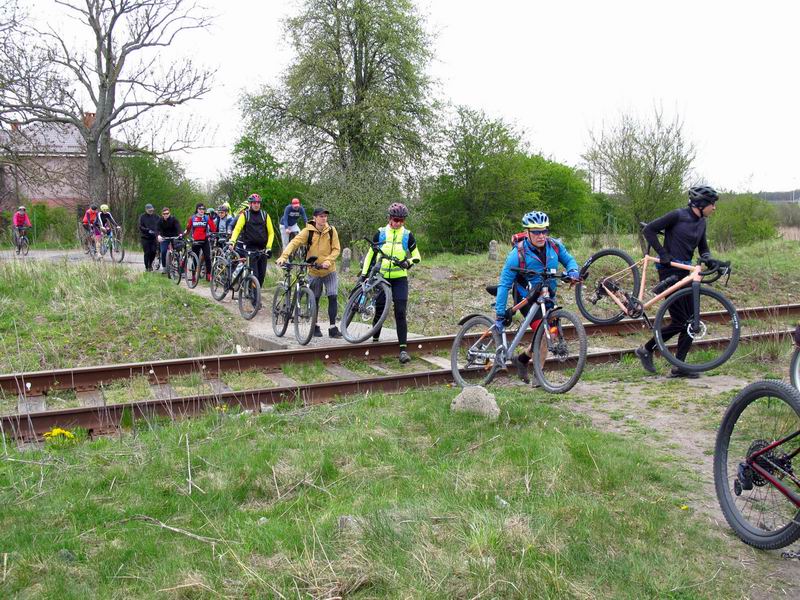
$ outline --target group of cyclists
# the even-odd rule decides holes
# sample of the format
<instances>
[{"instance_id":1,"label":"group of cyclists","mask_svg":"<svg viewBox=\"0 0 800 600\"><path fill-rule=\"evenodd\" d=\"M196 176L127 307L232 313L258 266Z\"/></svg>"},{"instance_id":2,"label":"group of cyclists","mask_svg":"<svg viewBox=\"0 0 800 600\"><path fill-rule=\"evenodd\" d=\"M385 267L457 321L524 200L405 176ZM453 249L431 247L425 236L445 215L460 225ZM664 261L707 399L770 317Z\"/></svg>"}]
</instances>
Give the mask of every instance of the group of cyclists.
<instances>
[{"instance_id":1,"label":"group of cyclists","mask_svg":"<svg viewBox=\"0 0 800 600\"><path fill-rule=\"evenodd\" d=\"M85 248L85 253L91 253L90 245L94 245L94 256L99 260L101 256L101 246L103 235L115 232L121 232L121 227L114 218L107 203L99 206L96 204L91 204L84 214L81 223L84 232Z\"/></svg>"},{"instance_id":2,"label":"group of cyclists","mask_svg":"<svg viewBox=\"0 0 800 600\"><path fill-rule=\"evenodd\" d=\"M147 204L138 221L145 267L149 272L159 251L163 273L168 274L167 255L171 241L187 235L194 253L203 257L207 280L212 277L211 240L242 256L258 251L252 263L253 273L262 287L275 236L273 224L258 194L251 194L233 214L229 203L223 203L214 210L199 202L183 228L166 205L158 217L152 204ZM316 258L309 270L309 284L319 305L323 292L327 299L328 335L332 338L342 337L338 327L338 277L336 265L341 249L337 230L329 221L330 212L322 207L315 208L310 219L298 198L294 198L285 208L279 220L282 251L275 264L283 267L299 249ZM580 281L579 266L562 241L550 235L551 225L548 215L540 211L531 211L522 217L523 231L512 238L512 246L502 268L497 289L496 320L499 328L508 323L507 300L509 292L516 301L523 296L527 287L542 282L542 273L563 266L572 284ZM670 212L646 225L644 236L659 255L658 275L661 282L676 276L670 262L690 264L697 250L701 260L711 260L711 255L706 237L706 220L714 211L719 194L710 186L697 186L688 191L688 206ZM414 236L405 226L410 211L404 204L397 202L388 206L386 223L372 237L373 247L382 249L380 272L391 288L401 364L412 360L407 350L407 306L409 294L409 270L422 259ZM99 245L101 235L112 227L119 228L107 205L91 205L81 221L88 235ZM682 325L692 309L677 303L670 313L674 326L661 332L665 340L678 335L677 358L682 359L688 353L692 340ZM653 361L655 340L651 339L635 351L645 370L655 372ZM512 363L521 379L527 381L532 346L513 358ZM13 220L15 234L31 224L24 207L20 207ZM378 256L371 248L363 260L360 278L362 282ZM674 367L669 376L694 378L698 375ZM555 302L557 279L550 279L551 302ZM313 332L316 337L323 336L318 324ZM379 330L373 335L373 341L379 341ZM663 245L658 238L660 232L664 233ZM306 224L300 229L300 218Z\"/></svg>"}]
</instances>

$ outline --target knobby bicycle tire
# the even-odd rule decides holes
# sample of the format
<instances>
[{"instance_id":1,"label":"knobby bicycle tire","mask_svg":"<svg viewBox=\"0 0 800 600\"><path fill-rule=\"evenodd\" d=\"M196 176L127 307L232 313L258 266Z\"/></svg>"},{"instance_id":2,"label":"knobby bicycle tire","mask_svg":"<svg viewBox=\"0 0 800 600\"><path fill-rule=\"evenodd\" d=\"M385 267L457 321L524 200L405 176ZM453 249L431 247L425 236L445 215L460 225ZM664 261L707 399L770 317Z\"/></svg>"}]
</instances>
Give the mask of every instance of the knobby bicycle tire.
<instances>
[{"instance_id":1,"label":"knobby bicycle tire","mask_svg":"<svg viewBox=\"0 0 800 600\"><path fill-rule=\"evenodd\" d=\"M493 380L500 368L496 363L497 350L502 346L502 340L500 334L494 326L494 321L485 315L476 315L467 320L460 329L454 340L451 350L451 370L454 381L461 387L466 387L472 385L487 385ZM471 351L482 354L474 362L466 356L462 356L461 351L467 354ZM466 377L471 371L476 377ZM462 373L463 368L467 373Z\"/></svg>"},{"instance_id":2,"label":"knobby bicycle tire","mask_svg":"<svg viewBox=\"0 0 800 600\"><path fill-rule=\"evenodd\" d=\"M260 286L257 279L254 275L250 275L243 279L239 288L238 299L239 310L242 317L246 320L250 320L256 316L260 308L261 296ZM249 302L249 306L244 305Z\"/></svg>"},{"instance_id":3,"label":"knobby bicycle tire","mask_svg":"<svg viewBox=\"0 0 800 600\"><path fill-rule=\"evenodd\" d=\"M124 259L125 253L124 247L121 241L116 238L114 238L111 242L109 250L112 260L117 263L122 263Z\"/></svg>"},{"instance_id":4,"label":"knobby bicycle tire","mask_svg":"<svg viewBox=\"0 0 800 600\"><path fill-rule=\"evenodd\" d=\"M791 383L796 389L800 390L800 346L794 350L790 364L790 371Z\"/></svg>"},{"instance_id":5,"label":"knobby bicycle tire","mask_svg":"<svg viewBox=\"0 0 800 600\"><path fill-rule=\"evenodd\" d=\"M608 256L612 256L622 259L630 268L632 289L623 290L635 296L638 295L641 279L641 275L632 257L624 251L617 249L604 249L592 255L583 265L580 272L581 282L576 285L575 290L576 304L581 314L592 323L603 325L616 323L626 316L622 311L617 311L610 317L604 317L595 312L591 312L591 307L597 305L590 299L596 291L599 280L591 278L592 267L598 260ZM612 302L609 298L608 302Z\"/></svg>"},{"instance_id":6,"label":"knobby bicycle tire","mask_svg":"<svg viewBox=\"0 0 800 600\"><path fill-rule=\"evenodd\" d=\"M229 274L230 268L228 263L225 258L220 256L212 265L212 276L210 284L210 290L212 297L219 302L224 299L229 289Z\"/></svg>"},{"instance_id":7,"label":"knobby bicycle tire","mask_svg":"<svg viewBox=\"0 0 800 600\"><path fill-rule=\"evenodd\" d=\"M304 345L308 344L313 336L317 320L317 306L315 297L311 289L307 286L302 286L298 290L295 296L294 307L294 325L295 337L300 345Z\"/></svg>"},{"instance_id":8,"label":"knobby bicycle tire","mask_svg":"<svg viewBox=\"0 0 800 600\"><path fill-rule=\"evenodd\" d=\"M283 336L287 330L290 319L290 298L289 289L284 281L277 284L273 295L272 312L272 325L274 333L279 337Z\"/></svg>"},{"instance_id":9,"label":"knobby bicycle tire","mask_svg":"<svg viewBox=\"0 0 800 600\"><path fill-rule=\"evenodd\" d=\"M179 285L183 274L180 264L180 255L169 249L167 256L167 265L169 278L175 285Z\"/></svg>"},{"instance_id":10,"label":"knobby bicycle tire","mask_svg":"<svg viewBox=\"0 0 800 600\"><path fill-rule=\"evenodd\" d=\"M682 289L672 294L661 304L654 320L653 331L657 346L661 355L674 366L689 372L699 373L713 369L721 365L731 357L738 346L740 334L740 325L735 307L727 297L712 288L700 286L700 295L712 298L720 304L730 317L731 327L729 342L723 353L712 360L697 364L688 363L681 360L676 357L663 339L662 331L670 306L692 295L693 291L691 287Z\"/></svg>"},{"instance_id":11,"label":"knobby bicycle tire","mask_svg":"<svg viewBox=\"0 0 800 600\"><path fill-rule=\"evenodd\" d=\"M783 382L775 380L764 380L748 385L732 401L723 418L716 437L713 466L716 494L725 519L740 539L751 546L762 549L775 549L784 547L800 539L800 511L769 482L751 468L742 470L742 465L751 454L783 438L783 433L775 440L759 436L764 432L756 427L760 408L766 424L776 420L776 415L780 414L789 419L785 426L787 433L800 426L800 391ZM776 454L784 454L786 449L782 448L775 454L772 450L765 459L756 458L755 462L776 474L778 470L774 468ZM784 514L777 519L787 522L776 525L770 522L770 499L774 499L778 511ZM750 487L743 486L740 476L743 473L750 478ZM743 416L744 412L763 398L767 400ZM782 484L791 485L789 477L781 477ZM740 419L746 421L736 428Z\"/></svg>"},{"instance_id":12,"label":"knobby bicycle tire","mask_svg":"<svg viewBox=\"0 0 800 600\"><path fill-rule=\"evenodd\" d=\"M343 338L350 343L360 343L371 337L381 328L389 313L392 302L391 286L384 281L380 281L378 285L370 289L365 297L363 289L356 288L351 294L345 306L340 327ZM362 329L359 334L356 328L350 327L358 314L361 324L367 323L372 319L372 324L366 330ZM377 300L381 292L384 294L385 300L383 309L380 315L375 319Z\"/></svg>"},{"instance_id":13,"label":"knobby bicycle tire","mask_svg":"<svg viewBox=\"0 0 800 600\"><path fill-rule=\"evenodd\" d=\"M586 362L588 346L586 333L582 323L577 315L567 310L558 309L548 315L548 321L558 320L559 324L557 336L564 336L564 345L567 338L563 329L565 321L573 326L572 333L577 339L578 344L578 354L576 358L571 356L563 357L552 355L548 350L546 355L542 358L543 339L545 335L545 328L550 326L544 322L540 324L534 336L533 345L533 362L534 372L538 381L544 390L551 393L564 393L570 390L577 383L580 378ZM565 381L551 381L550 369L543 366L544 360L555 361L575 361L575 366L569 378Z\"/></svg>"},{"instance_id":14,"label":"knobby bicycle tire","mask_svg":"<svg viewBox=\"0 0 800 600\"><path fill-rule=\"evenodd\" d=\"M196 287L200 279L199 264L199 257L193 252L189 252L185 264L185 274L187 286L191 289Z\"/></svg>"}]
</instances>

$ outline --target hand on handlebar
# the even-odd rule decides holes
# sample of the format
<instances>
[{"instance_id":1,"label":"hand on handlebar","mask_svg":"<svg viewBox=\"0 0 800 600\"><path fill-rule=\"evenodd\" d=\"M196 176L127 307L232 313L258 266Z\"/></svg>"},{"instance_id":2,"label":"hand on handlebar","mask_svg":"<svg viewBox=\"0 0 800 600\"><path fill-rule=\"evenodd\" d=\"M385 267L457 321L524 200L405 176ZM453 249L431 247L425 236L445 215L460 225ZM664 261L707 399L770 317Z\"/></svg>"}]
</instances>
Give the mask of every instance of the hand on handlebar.
<instances>
[{"instance_id":1,"label":"hand on handlebar","mask_svg":"<svg viewBox=\"0 0 800 600\"><path fill-rule=\"evenodd\" d=\"M275 264L278 266L282 266L286 264L287 260L281 256L276 259Z\"/></svg>"}]
</instances>

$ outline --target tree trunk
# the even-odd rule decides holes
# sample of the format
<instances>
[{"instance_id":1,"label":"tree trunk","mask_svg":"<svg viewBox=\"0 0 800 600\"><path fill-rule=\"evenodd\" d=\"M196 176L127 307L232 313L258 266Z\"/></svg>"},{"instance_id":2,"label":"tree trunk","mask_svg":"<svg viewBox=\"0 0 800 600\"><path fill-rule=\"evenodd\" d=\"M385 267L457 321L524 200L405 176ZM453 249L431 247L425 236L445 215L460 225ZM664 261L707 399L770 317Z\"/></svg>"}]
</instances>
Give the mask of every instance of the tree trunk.
<instances>
[{"instance_id":1,"label":"tree trunk","mask_svg":"<svg viewBox=\"0 0 800 600\"><path fill-rule=\"evenodd\" d=\"M108 198L108 172L107 165L104 164L100 154L99 144L97 140L87 139L86 145L87 153L87 170L89 197L91 202L99 205L105 203Z\"/></svg>"}]
</instances>

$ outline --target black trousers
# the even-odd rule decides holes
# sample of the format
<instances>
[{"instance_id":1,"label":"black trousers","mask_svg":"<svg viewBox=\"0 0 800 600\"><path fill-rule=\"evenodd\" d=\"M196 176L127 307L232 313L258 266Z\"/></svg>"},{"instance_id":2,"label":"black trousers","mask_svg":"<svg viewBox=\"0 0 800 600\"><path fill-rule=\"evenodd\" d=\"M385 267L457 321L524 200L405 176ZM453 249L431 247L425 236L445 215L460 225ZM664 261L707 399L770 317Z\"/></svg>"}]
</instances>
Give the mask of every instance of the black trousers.
<instances>
[{"instance_id":1,"label":"black trousers","mask_svg":"<svg viewBox=\"0 0 800 600\"><path fill-rule=\"evenodd\" d=\"M402 348L407 346L407 306L409 290L407 277L388 279L387 280L391 287L392 299L398 339L400 347ZM386 300L385 295L381 292L376 301L376 317L373 323L377 322L377 317L383 312ZM373 337L379 337L381 329L377 330Z\"/></svg>"},{"instance_id":2,"label":"black trousers","mask_svg":"<svg viewBox=\"0 0 800 600\"><path fill-rule=\"evenodd\" d=\"M250 266L259 283L262 288L266 273L267 259L266 254L261 254L252 258L251 259ZM247 257L247 248L243 249L237 248L238 254L242 257ZM258 250L258 248L248 248L252 252ZM210 273L210 266L209 271Z\"/></svg>"},{"instance_id":3,"label":"black trousers","mask_svg":"<svg viewBox=\"0 0 800 600\"><path fill-rule=\"evenodd\" d=\"M671 319L670 324L662 329L662 338L664 342L678 334L677 350L675 354L677 359L684 360L692 344L692 338L688 335L687 326L693 317L692 295L688 295L681 300L672 304L669 309ZM669 268L658 270L660 282L673 275L677 276L681 279L685 277L688 272L680 269ZM654 336L644 345L648 352L653 352L657 346Z\"/></svg>"},{"instance_id":4,"label":"black trousers","mask_svg":"<svg viewBox=\"0 0 800 600\"><path fill-rule=\"evenodd\" d=\"M208 240L203 241L192 241L192 250L199 258L202 250L206 269L207 276L211 274L211 258L210 245Z\"/></svg>"},{"instance_id":5,"label":"black trousers","mask_svg":"<svg viewBox=\"0 0 800 600\"><path fill-rule=\"evenodd\" d=\"M158 243L156 239L141 238L141 243L144 254L144 264L147 271L152 270L152 264L158 251Z\"/></svg>"}]
</instances>

